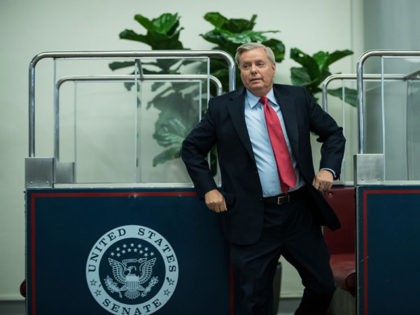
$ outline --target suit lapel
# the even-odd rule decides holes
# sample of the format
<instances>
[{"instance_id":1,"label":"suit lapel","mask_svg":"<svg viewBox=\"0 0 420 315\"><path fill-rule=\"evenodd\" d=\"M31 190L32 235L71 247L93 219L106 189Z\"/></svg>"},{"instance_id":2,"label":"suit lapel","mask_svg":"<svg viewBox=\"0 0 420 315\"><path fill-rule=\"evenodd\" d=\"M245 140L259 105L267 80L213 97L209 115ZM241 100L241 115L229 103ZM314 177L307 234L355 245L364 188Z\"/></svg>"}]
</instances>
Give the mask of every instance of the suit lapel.
<instances>
[{"instance_id":1,"label":"suit lapel","mask_svg":"<svg viewBox=\"0 0 420 315\"><path fill-rule=\"evenodd\" d=\"M232 94L231 99L230 97L231 104L228 105L228 110L232 119L233 124L238 134L240 139L247 151L250 156L254 159L253 150L252 152L252 147L246 124L245 117L245 112L244 108L245 100L245 89L243 88L236 93Z\"/></svg>"},{"instance_id":2,"label":"suit lapel","mask_svg":"<svg viewBox=\"0 0 420 315\"><path fill-rule=\"evenodd\" d=\"M292 152L297 152L298 150L299 137L298 128L298 119L296 110L297 108L294 103L294 98L290 96L290 92L279 86L274 85L274 94L280 106L281 111L283 116L286 127L287 133L292 150Z\"/></svg>"},{"instance_id":3,"label":"suit lapel","mask_svg":"<svg viewBox=\"0 0 420 315\"><path fill-rule=\"evenodd\" d=\"M285 123L288 136L292 150L292 152L298 152L298 145L299 141L298 130L298 120L296 108L293 97L291 96L289 91L278 85L274 85L274 94L280 106ZM250 139L246 125L245 118L244 104L245 102L245 89L243 88L232 94L230 100L231 104L228 105L228 110L232 119L233 124L238 133L239 137L250 156L254 159L254 156Z\"/></svg>"}]
</instances>

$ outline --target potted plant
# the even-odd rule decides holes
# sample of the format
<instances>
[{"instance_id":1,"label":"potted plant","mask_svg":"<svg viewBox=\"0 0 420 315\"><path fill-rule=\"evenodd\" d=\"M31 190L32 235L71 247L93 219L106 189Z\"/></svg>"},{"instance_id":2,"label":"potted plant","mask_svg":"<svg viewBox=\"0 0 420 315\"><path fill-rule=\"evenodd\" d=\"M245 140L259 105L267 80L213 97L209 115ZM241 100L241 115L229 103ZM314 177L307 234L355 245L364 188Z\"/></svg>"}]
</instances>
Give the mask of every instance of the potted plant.
<instances>
[{"instance_id":1,"label":"potted plant","mask_svg":"<svg viewBox=\"0 0 420 315\"><path fill-rule=\"evenodd\" d=\"M178 158L181 144L187 133L192 128L191 123L198 114L194 106L187 105L194 103L194 94L184 92L188 87L188 83L167 83L157 82L152 85L152 92L156 92L154 97L147 102L146 108L155 107L159 112L158 117L155 123L155 129L152 137L165 149L153 158L153 167L170 160ZM140 42L149 45L152 50L181 50L185 49L179 38L180 32L184 29L180 25L180 16L177 14L165 13L151 20L140 14L135 14L134 19L146 30L146 34L140 34L132 30L126 29L121 32L118 36L122 39ZM180 74L182 71L182 67L192 63L192 60L184 60L170 59L164 58L149 62L142 62L141 70L145 74ZM137 61L120 62L116 61L109 64L110 69L117 70L128 67L135 68ZM134 84L129 82L126 86L130 90ZM176 104L183 104L184 106L176 106ZM136 69L130 72L135 73Z\"/></svg>"},{"instance_id":2,"label":"potted plant","mask_svg":"<svg viewBox=\"0 0 420 315\"><path fill-rule=\"evenodd\" d=\"M300 67L291 67L291 78L292 84L306 87L306 88L316 100L316 94L322 91L320 87L321 83L331 74L329 67L331 64L354 53L350 50L337 50L333 52L319 51L311 56L305 53L301 50L297 48L291 48L289 57L301 65ZM357 100L357 94L355 90L347 88L345 88L345 102L353 106L356 106ZM328 89L328 94L337 97L342 98L342 92L340 87L336 89Z\"/></svg>"}]
</instances>

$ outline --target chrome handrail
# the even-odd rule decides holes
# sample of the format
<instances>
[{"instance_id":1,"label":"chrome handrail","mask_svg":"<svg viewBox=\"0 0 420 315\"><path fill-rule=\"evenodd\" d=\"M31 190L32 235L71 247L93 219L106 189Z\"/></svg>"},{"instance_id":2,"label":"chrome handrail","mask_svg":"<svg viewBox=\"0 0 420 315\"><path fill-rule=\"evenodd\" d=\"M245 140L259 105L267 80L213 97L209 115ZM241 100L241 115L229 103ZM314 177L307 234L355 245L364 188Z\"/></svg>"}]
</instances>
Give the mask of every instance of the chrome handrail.
<instances>
[{"instance_id":1,"label":"chrome handrail","mask_svg":"<svg viewBox=\"0 0 420 315\"><path fill-rule=\"evenodd\" d=\"M78 76L69 76L58 79L55 85L54 96L54 131L55 129L54 138L54 158L58 161L60 157L59 142L59 135L60 131L59 122L59 92L60 88L65 82L76 81L88 82L105 81L124 81L139 80L138 75L98 75L94 76L86 75L82 75ZM140 81L158 81L162 80L169 81L182 81L203 80L210 79L216 86L216 94L221 96L222 90L222 84L218 78L212 75L200 74L160 74L156 75L148 74L142 74Z\"/></svg>"},{"instance_id":2,"label":"chrome handrail","mask_svg":"<svg viewBox=\"0 0 420 315\"><path fill-rule=\"evenodd\" d=\"M328 111L328 85L332 82L338 80L357 80L357 74L351 73L345 74L333 74L329 76L323 81L321 85L322 91L322 105L324 110ZM397 74L385 75L383 76L379 74L364 74L363 80L372 80L372 81L384 79L385 80L407 80L409 79L418 72L414 72L407 75L403 74Z\"/></svg>"},{"instance_id":3,"label":"chrome handrail","mask_svg":"<svg viewBox=\"0 0 420 315\"><path fill-rule=\"evenodd\" d=\"M356 69L357 77L358 106L359 129L358 127L359 137L359 153L362 154L364 153L364 92L363 82L364 76L364 71L363 66L367 59L371 57L420 57L420 51L402 50L372 50L363 54L359 59L357 63L357 71Z\"/></svg>"},{"instance_id":4,"label":"chrome handrail","mask_svg":"<svg viewBox=\"0 0 420 315\"><path fill-rule=\"evenodd\" d=\"M76 51L72 52L68 51L58 52L42 52L33 57L29 66L29 85L28 124L28 145L29 157L35 157L35 69L37 64L40 60L48 58L57 59L75 59L98 58L119 58L162 57L170 58L189 57L220 57L225 59L228 63L229 81L229 91L235 90L235 63L232 57L226 52L218 50L197 50L193 51L189 50L154 50L152 51Z\"/></svg>"}]
</instances>

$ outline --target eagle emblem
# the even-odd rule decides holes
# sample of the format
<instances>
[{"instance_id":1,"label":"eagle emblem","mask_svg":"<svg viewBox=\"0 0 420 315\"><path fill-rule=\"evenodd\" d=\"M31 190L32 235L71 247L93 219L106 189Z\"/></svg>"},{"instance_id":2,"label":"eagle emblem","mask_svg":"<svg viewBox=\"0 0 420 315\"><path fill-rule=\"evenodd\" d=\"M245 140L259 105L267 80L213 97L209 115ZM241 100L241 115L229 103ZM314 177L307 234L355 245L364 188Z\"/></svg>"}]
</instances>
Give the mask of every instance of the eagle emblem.
<instances>
[{"instance_id":1,"label":"eagle emblem","mask_svg":"<svg viewBox=\"0 0 420 315\"><path fill-rule=\"evenodd\" d=\"M109 265L112 269L113 279L108 275L104 280L106 286L111 293L118 293L121 299L123 292L125 297L131 300L138 298L140 296L145 297L158 282L158 277L152 277L153 271L153 267L156 261L156 258L149 259L145 258L133 259L125 259L120 262L112 258L108 258Z\"/></svg>"}]
</instances>

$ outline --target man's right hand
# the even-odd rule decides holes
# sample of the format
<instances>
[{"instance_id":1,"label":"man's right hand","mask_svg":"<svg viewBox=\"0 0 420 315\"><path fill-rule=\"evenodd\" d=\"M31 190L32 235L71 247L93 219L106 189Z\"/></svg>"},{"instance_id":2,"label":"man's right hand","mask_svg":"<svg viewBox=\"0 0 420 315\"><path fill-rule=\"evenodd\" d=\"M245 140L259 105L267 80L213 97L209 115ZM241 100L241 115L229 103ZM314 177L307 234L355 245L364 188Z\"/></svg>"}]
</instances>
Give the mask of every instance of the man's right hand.
<instances>
[{"instance_id":1,"label":"man's right hand","mask_svg":"<svg viewBox=\"0 0 420 315\"><path fill-rule=\"evenodd\" d=\"M218 213L227 211L227 208L225 199L223 195L216 189L215 189L208 191L204 196L205 202L207 207L211 210Z\"/></svg>"}]
</instances>

